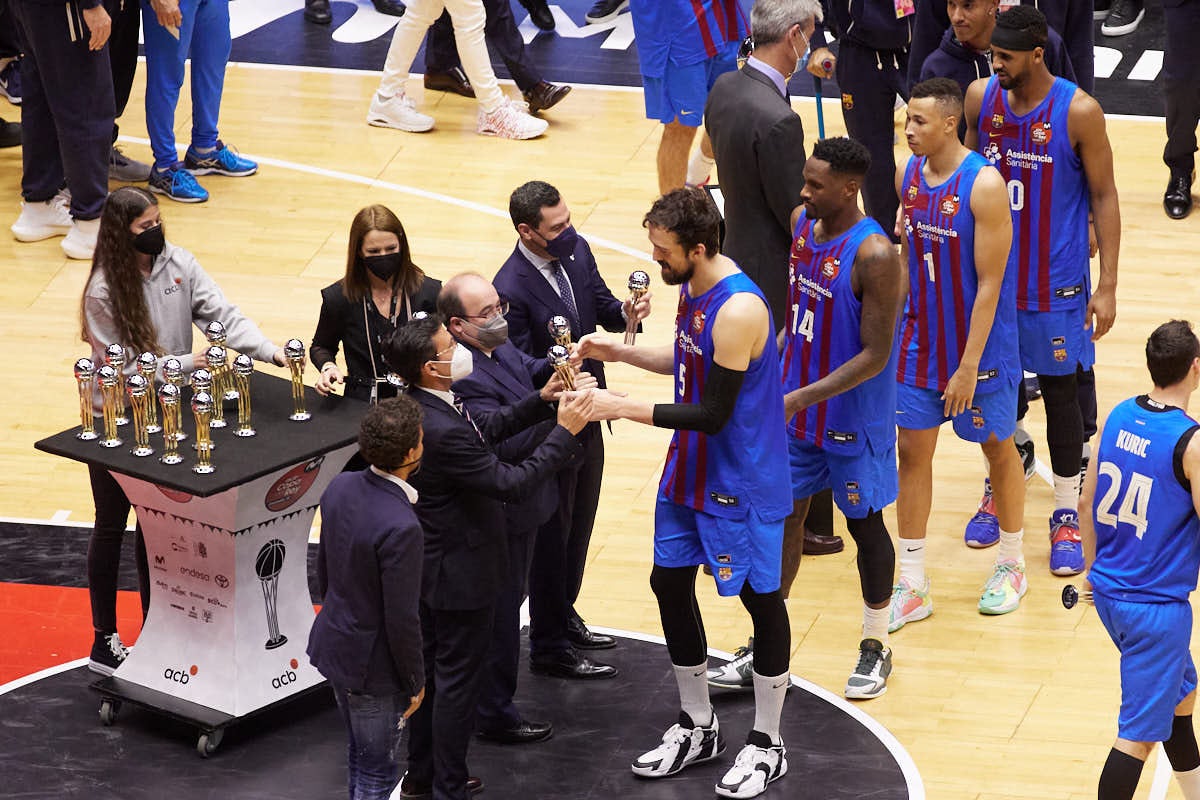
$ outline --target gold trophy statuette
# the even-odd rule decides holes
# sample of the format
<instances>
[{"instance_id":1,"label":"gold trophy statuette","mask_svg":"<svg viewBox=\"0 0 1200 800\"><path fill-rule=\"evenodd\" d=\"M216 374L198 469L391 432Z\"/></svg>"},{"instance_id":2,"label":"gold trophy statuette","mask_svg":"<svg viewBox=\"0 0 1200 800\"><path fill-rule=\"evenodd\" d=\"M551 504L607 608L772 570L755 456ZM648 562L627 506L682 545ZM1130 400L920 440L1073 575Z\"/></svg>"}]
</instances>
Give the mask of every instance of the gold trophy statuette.
<instances>
[{"instance_id":1,"label":"gold trophy statuette","mask_svg":"<svg viewBox=\"0 0 1200 800\"><path fill-rule=\"evenodd\" d=\"M166 383L158 389L158 400L162 409L164 448L163 455L158 459L162 464L172 465L180 463L184 460L178 452L178 439L177 433L174 429L180 417L180 389L172 383Z\"/></svg>"},{"instance_id":2,"label":"gold trophy statuette","mask_svg":"<svg viewBox=\"0 0 1200 800\"><path fill-rule=\"evenodd\" d=\"M648 273L641 270L632 272L627 283L630 294L630 310L649 291L650 279ZM624 343L631 346L635 344L638 322L631 314L627 321Z\"/></svg>"},{"instance_id":3,"label":"gold trophy statuette","mask_svg":"<svg viewBox=\"0 0 1200 800\"><path fill-rule=\"evenodd\" d=\"M157 405L154 401L154 392L155 380L158 364L157 356L150 352L142 352L136 362L137 374L146 379L150 394L150 402L148 406L147 425L147 432L153 434L161 432L162 428L158 421Z\"/></svg>"},{"instance_id":4,"label":"gold trophy statuette","mask_svg":"<svg viewBox=\"0 0 1200 800\"><path fill-rule=\"evenodd\" d=\"M118 425L117 420L119 409L123 409L123 399L120 394L120 386L119 374L111 365L107 364L96 370L96 377L101 388L103 407L104 438L99 443L102 447L113 448L121 446L123 442L118 436Z\"/></svg>"},{"instance_id":5,"label":"gold trophy statuette","mask_svg":"<svg viewBox=\"0 0 1200 800\"><path fill-rule=\"evenodd\" d=\"M557 344L550 347L547 353L547 358L549 363L560 378L565 390L573 391L575 387L574 378L574 371L569 361L569 353L566 347Z\"/></svg>"},{"instance_id":6,"label":"gold trophy statuette","mask_svg":"<svg viewBox=\"0 0 1200 800\"><path fill-rule=\"evenodd\" d=\"M250 378L253 372L253 363L251 358L243 353L234 358L233 369L233 377L238 403L238 424L234 432L234 436L245 437L250 437L257 434L251 424L251 413Z\"/></svg>"},{"instance_id":7,"label":"gold trophy statuette","mask_svg":"<svg viewBox=\"0 0 1200 800\"><path fill-rule=\"evenodd\" d=\"M108 345L105 350L104 360L106 365L113 367L117 375L117 394L119 405L117 409L116 424L122 426L128 424L129 420L124 414L124 399L125 393L123 368L125 364L125 350L120 344L114 343Z\"/></svg>"},{"instance_id":8,"label":"gold trophy statuette","mask_svg":"<svg viewBox=\"0 0 1200 800\"><path fill-rule=\"evenodd\" d=\"M554 340L556 344L566 348L572 343L572 335L570 323L565 316L557 315L550 318L547 325L548 331Z\"/></svg>"},{"instance_id":9,"label":"gold trophy statuette","mask_svg":"<svg viewBox=\"0 0 1200 800\"><path fill-rule=\"evenodd\" d=\"M211 345L221 346L226 348L227 359L232 362L231 354L226 342L226 330L224 325L218 321L212 321L206 327L205 332L206 338ZM225 385L223 396L223 400L232 400L236 399L236 392L231 381L227 381Z\"/></svg>"},{"instance_id":10,"label":"gold trophy statuette","mask_svg":"<svg viewBox=\"0 0 1200 800\"><path fill-rule=\"evenodd\" d=\"M215 428L223 428L227 426L224 416L223 399L228 396L229 392L230 375L226 349L220 345L212 345L205 350L205 358L208 370L212 377L211 393L213 397L213 407L211 416L210 427Z\"/></svg>"},{"instance_id":11,"label":"gold trophy statuette","mask_svg":"<svg viewBox=\"0 0 1200 800\"><path fill-rule=\"evenodd\" d=\"M196 447L198 456L197 463L191 468L195 472L201 474L209 474L215 471L211 463L212 444L210 426L210 418L214 402L211 394L206 390L198 390L193 395L191 403L196 425Z\"/></svg>"},{"instance_id":12,"label":"gold trophy statuette","mask_svg":"<svg viewBox=\"0 0 1200 800\"><path fill-rule=\"evenodd\" d=\"M191 376L191 385L193 392L193 397L202 392L207 394L209 398L209 407L205 416L207 421L206 430L211 427L212 406L215 402L212 393L212 375L205 367L194 370ZM200 431L196 430L197 441L192 444L193 449L199 450L199 441ZM208 450L215 449L215 445L211 440L211 436L208 436Z\"/></svg>"},{"instance_id":13,"label":"gold trophy statuette","mask_svg":"<svg viewBox=\"0 0 1200 800\"><path fill-rule=\"evenodd\" d=\"M94 426L94 419L92 411L92 388L95 375L95 366L93 360L86 358L81 358L74 363L74 374L77 382L79 395L81 422L81 431L75 435L78 439L88 441L99 438Z\"/></svg>"},{"instance_id":14,"label":"gold trophy statuette","mask_svg":"<svg viewBox=\"0 0 1200 800\"><path fill-rule=\"evenodd\" d=\"M154 402L152 387L141 374L134 374L127 380L126 389L129 398L132 411L135 446L130 451L134 456L142 457L151 456L154 452L149 443L149 433L147 429L148 411Z\"/></svg>"},{"instance_id":15,"label":"gold trophy statuette","mask_svg":"<svg viewBox=\"0 0 1200 800\"><path fill-rule=\"evenodd\" d=\"M175 441L182 441L187 438L187 434L182 430L182 405L183 391L186 382L183 373L182 363L177 357L167 357L163 363L163 377L166 382L176 387L178 391L178 402L174 405L175 421L173 428Z\"/></svg>"},{"instance_id":16,"label":"gold trophy statuette","mask_svg":"<svg viewBox=\"0 0 1200 800\"><path fill-rule=\"evenodd\" d=\"M285 356L291 373L292 393L294 405L294 411L288 418L293 421L305 421L311 419L311 414L305 411L303 375L305 364L305 350L303 342L298 339L289 339L284 346Z\"/></svg>"}]
</instances>

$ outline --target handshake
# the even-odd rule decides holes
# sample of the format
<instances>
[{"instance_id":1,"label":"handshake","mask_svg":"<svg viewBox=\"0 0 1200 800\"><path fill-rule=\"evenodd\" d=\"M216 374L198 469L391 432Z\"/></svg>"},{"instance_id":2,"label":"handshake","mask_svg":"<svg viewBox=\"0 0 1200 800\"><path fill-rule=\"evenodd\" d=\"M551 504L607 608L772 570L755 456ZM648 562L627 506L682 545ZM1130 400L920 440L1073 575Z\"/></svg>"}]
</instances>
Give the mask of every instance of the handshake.
<instances>
[{"instance_id":1,"label":"handshake","mask_svg":"<svg viewBox=\"0 0 1200 800\"><path fill-rule=\"evenodd\" d=\"M608 342L599 343L596 338L584 337L580 342L569 345L569 363L556 365L554 374L541 391L542 399L548 402L558 402L557 423L576 435L590 422L618 419L625 415L628 394L599 388L597 378L586 371L578 371L584 358L599 358L603 360L614 360L608 350Z\"/></svg>"}]
</instances>

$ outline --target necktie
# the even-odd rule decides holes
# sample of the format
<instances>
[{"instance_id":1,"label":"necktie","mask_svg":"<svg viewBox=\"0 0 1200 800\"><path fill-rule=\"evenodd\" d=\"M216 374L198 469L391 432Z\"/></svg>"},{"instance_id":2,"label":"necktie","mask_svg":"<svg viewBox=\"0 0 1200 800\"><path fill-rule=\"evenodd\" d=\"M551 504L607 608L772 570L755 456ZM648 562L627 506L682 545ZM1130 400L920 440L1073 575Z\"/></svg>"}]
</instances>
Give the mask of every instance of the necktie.
<instances>
[{"instance_id":1,"label":"necktie","mask_svg":"<svg viewBox=\"0 0 1200 800\"><path fill-rule=\"evenodd\" d=\"M472 426L481 440L483 440L483 436L473 421L461 398L454 396L453 406L457 412L465 418Z\"/></svg>"},{"instance_id":2,"label":"necktie","mask_svg":"<svg viewBox=\"0 0 1200 800\"><path fill-rule=\"evenodd\" d=\"M557 285L559 294L567 308L569 321L571 322L573 330L578 334L581 327L579 313L571 289L560 261L552 261L553 272Z\"/></svg>"}]
</instances>

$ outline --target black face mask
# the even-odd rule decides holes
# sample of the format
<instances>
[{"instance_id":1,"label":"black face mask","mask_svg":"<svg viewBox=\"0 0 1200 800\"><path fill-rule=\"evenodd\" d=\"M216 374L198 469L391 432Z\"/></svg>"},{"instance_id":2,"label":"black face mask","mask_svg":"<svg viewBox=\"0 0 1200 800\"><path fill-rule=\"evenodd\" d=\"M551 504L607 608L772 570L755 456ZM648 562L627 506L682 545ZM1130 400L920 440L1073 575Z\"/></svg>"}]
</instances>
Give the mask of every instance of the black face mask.
<instances>
[{"instance_id":1,"label":"black face mask","mask_svg":"<svg viewBox=\"0 0 1200 800\"><path fill-rule=\"evenodd\" d=\"M160 224L154 227L144 230L137 234L133 240L134 249L140 253L154 257L158 256L165 249L165 237L162 225Z\"/></svg>"},{"instance_id":2,"label":"black face mask","mask_svg":"<svg viewBox=\"0 0 1200 800\"><path fill-rule=\"evenodd\" d=\"M402 264L400 252L368 256L362 258L364 266L380 279L386 281L390 281L394 275L399 272Z\"/></svg>"}]
</instances>

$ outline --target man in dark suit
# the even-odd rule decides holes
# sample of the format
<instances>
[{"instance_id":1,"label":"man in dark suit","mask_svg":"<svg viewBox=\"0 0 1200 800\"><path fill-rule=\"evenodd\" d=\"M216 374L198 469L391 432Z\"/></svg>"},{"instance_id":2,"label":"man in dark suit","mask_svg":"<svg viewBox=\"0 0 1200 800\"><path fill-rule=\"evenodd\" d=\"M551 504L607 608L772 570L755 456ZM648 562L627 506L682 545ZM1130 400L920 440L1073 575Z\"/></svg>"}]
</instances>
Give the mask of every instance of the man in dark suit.
<instances>
[{"instance_id":1,"label":"man in dark suit","mask_svg":"<svg viewBox=\"0 0 1200 800\"><path fill-rule=\"evenodd\" d=\"M557 378L516 404L474 420L449 388L471 373L471 354L455 341L435 317L421 316L396 330L384 345L385 362L409 384L411 397L422 406L425 452L420 473L412 477L420 496L415 508L424 532L425 551L421 582L421 621L428 701L412 718L408 746L409 767L401 786L401 796L420 796L431 791L435 800L466 800L468 795L467 751L490 646L495 603L509 571L503 502L520 499L578 455L581 448L574 435L583 430L592 399L589 392L558 404L557 425L531 455L516 466L502 463L488 446L554 415L550 404L562 384Z\"/></svg>"},{"instance_id":2,"label":"man in dark suit","mask_svg":"<svg viewBox=\"0 0 1200 800\"><path fill-rule=\"evenodd\" d=\"M501 298L511 305L507 318L510 341L527 354L541 359L555 342L547 326L553 316L567 318L574 341L600 327L613 331L624 331L628 314L639 321L649 314L649 294L635 307L617 300L602 280L590 247L571 225L570 210L556 188L539 180L519 186L510 197L509 212L519 237L516 248L492 281ZM572 678L608 678L617 673L611 666L593 663L577 651L614 647L614 638L592 633L573 608L581 587L584 567L600 494L605 449L599 423L591 423L580 438L585 450L577 468L560 471L558 515L538 531L529 582L531 667L537 673ZM585 361L581 368L594 376L601 388L606 387L602 363Z\"/></svg>"},{"instance_id":3,"label":"man in dark suit","mask_svg":"<svg viewBox=\"0 0 1200 800\"><path fill-rule=\"evenodd\" d=\"M321 498L322 529L317 558L317 577L324 604L312 627L307 650L314 667L329 680L350 739L349 784L351 797L386 799L394 789L400 773L394 754L399 738L398 722L414 712L424 696L425 675L418 607L424 536L412 506L418 492L406 481L422 459L421 408L409 397L387 398L367 412L360 429L359 449L370 468L336 476Z\"/></svg>"}]
</instances>

